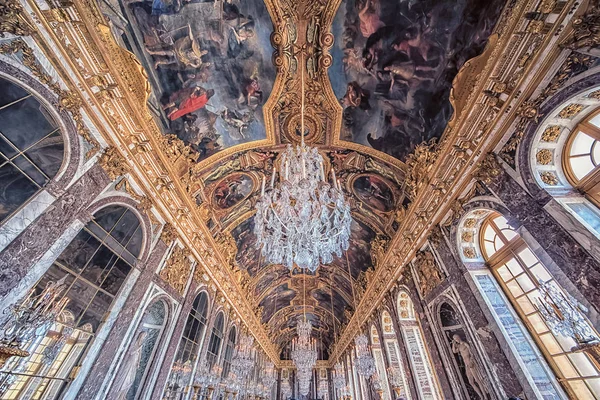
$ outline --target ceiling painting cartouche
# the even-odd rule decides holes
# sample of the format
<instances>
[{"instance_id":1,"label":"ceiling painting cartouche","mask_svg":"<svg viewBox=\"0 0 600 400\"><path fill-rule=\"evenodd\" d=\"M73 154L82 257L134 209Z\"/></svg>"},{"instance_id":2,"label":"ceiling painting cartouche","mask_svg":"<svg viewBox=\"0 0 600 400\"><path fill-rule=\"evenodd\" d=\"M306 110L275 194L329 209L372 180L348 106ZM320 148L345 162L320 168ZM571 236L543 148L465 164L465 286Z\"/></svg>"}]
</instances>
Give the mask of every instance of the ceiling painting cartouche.
<instances>
[{"instance_id":1,"label":"ceiling painting cartouche","mask_svg":"<svg viewBox=\"0 0 600 400\"><path fill-rule=\"evenodd\" d=\"M266 138L262 108L271 91L275 77L275 69L271 61L270 35L274 26L263 1L244 1L240 2L183 0L179 1L121 1L122 8L128 20L131 37L130 46L145 67L152 89L152 95L149 100L150 108L166 132L173 133L199 153L200 161L222 150L236 145Z\"/></svg>"},{"instance_id":2,"label":"ceiling painting cartouche","mask_svg":"<svg viewBox=\"0 0 600 400\"><path fill-rule=\"evenodd\" d=\"M371 147L403 161L420 142L441 137L453 112L449 99L453 79L466 61L481 53L505 3L501 0L485 1L476 0L416 1L374 0L345 0L340 6L331 28L335 38L335 44L331 50L334 62L329 71L332 86L343 107L343 121L339 139Z\"/></svg>"}]
</instances>

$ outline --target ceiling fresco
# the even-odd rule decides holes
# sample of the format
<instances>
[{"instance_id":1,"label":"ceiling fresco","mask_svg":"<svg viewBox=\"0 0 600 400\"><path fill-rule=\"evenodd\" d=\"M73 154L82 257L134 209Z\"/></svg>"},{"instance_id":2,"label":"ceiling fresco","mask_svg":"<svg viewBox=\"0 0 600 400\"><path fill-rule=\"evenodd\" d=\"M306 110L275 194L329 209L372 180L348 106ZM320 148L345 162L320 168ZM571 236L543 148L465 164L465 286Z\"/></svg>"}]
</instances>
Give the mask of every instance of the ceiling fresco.
<instances>
[{"instance_id":1,"label":"ceiling fresco","mask_svg":"<svg viewBox=\"0 0 600 400\"><path fill-rule=\"evenodd\" d=\"M329 73L332 86L343 107L341 139L369 146L404 161L417 144L441 136L453 112L449 97L454 77L467 60L481 53L504 5L503 0L433 0L411 1L383 0L346 0L340 5L332 27L336 43L331 51L334 61Z\"/></svg>"},{"instance_id":2,"label":"ceiling fresco","mask_svg":"<svg viewBox=\"0 0 600 400\"><path fill-rule=\"evenodd\" d=\"M264 102L269 96L275 77L275 69L271 61L272 48L269 39L273 26L265 5L262 1L243 1L239 2L191 0L151 0L145 1L121 1L123 10L130 23L130 33L133 40L130 45L146 69L152 88L151 108L164 127L165 132L175 134L199 153L199 161L224 149L239 144L266 138L262 109Z\"/></svg>"},{"instance_id":3,"label":"ceiling fresco","mask_svg":"<svg viewBox=\"0 0 600 400\"><path fill-rule=\"evenodd\" d=\"M198 215L219 244L223 244L233 270L261 320L282 350L292 338L298 318L305 314L313 323L315 335L323 348L328 348L354 311L354 294L369 270L376 267L380 247L396 235L410 201L407 195L405 160L418 144L441 136L453 112L450 97L452 81L466 61L481 53L503 6L503 0L332 0L291 2L279 0L105 0L123 18L114 18L113 30L120 42L137 56L146 71L151 89L147 104L166 134L173 134L191 148L194 162L180 173L182 182L196 203ZM279 157L286 143L298 141L301 68L307 77L306 100L307 143L317 146L323 158L326 177L333 167L352 210L353 223L349 251L313 274L291 273L282 265L268 265L260 255L253 232L255 206L263 179L269 180L274 167L281 171Z\"/></svg>"}]
</instances>

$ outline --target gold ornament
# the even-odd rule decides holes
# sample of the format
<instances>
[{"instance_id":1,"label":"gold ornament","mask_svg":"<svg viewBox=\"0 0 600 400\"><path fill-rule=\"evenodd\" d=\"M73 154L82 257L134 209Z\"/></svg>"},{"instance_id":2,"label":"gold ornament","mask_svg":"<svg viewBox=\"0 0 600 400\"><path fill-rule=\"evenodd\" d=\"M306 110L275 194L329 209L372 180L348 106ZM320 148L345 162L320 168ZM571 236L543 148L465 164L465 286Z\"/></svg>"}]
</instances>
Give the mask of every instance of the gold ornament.
<instances>
[{"instance_id":1,"label":"gold ornament","mask_svg":"<svg viewBox=\"0 0 600 400\"><path fill-rule=\"evenodd\" d=\"M191 263L188 257L189 253L188 251L177 246L175 246L174 250L164 266L160 271L159 276L180 294L183 295L190 272Z\"/></svg>"},{"instance_id":2,"label":"gold ornament","mask_svg":"<svg viewBox=\"0 0 600 400\"><path fill-rule=\"evenodd\" d=\"M475 249L470 247L467 247L463 248L463 253L464 257L469 259L473 259L477 257L476 254Z\"/></svg>"},{"instance_id":3,"label":"gold ornament","mask_svg":"<svg viewBox=\"0 0 600 400\"><path fill-rule=\"evenodd\" d=\"M540 175L542 181L547 185L551 186L555 186L559 184L558 178L553 172L547 171L543 171Z\"/></svg>"},{"instance_id":4,"label":"gold ornament","mask_svg":"<svg viewBox=\"0 0 600 400\"><path fill-rule=\"evenodd\" d=\"M560 135L562 127L557 125L553 125L547 127L542 134L541 140L545 142L556 142L558 139Z\"/></svg>"},{"instance_id":5,"label":"gold ornament","mask_svg":"<svg viewBox=\"0 0 600 400\"><path fill-rule=\"evenodd\" d=\"M98 162L105 171L111 180L116 180L120 176L124 175L130 170L124 159L115 147L107 147L101 156L99 157Z\"/></svg>"},{"instance_id":6,"label":"gold ornament","mask_svg":"<svg viewBox=\"0 0 600 400\"><path fill-rule=\"evenodd\" d=\"M549 149L540 149L536 154L536 160L538 164L543 165L547 165L551 163L553 158L553 154L551 150Z\"/></svg>"},{"instance_id":7,"label":"gold ornament","mask_svg":"<svg viewBox=\"0 0 600 400\"><path fill-rule=\"evenodd\" d=\"M582 109L583 111L584 106L580 104L578 104L572 103L563 108L558 114L559 118L566 119L571 119L581 112Z\"/></svg>"}]
</instances>

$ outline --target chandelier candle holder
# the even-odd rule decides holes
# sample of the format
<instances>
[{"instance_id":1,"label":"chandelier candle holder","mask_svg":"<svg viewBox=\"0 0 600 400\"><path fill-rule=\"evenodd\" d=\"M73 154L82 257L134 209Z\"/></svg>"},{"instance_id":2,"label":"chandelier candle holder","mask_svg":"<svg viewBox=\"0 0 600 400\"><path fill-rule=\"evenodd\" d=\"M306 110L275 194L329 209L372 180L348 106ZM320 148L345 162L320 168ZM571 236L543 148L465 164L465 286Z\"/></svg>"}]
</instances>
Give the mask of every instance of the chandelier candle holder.
<instances>
[{"instance_id":1,"label":"chandelier candle holder","mask_svg":"<svg viewBox=\"0 0 600 400\"><path fill-rule=\"evenodd\" d=\"M600 369L600 341L597 335L584 315L588 310L572 296L564 292L551 281L543 283L540 279L538 288L539 292L535 305L550 329L556 335L572 338L578 344L570 350L578 352L584 352L589 355L591 359L598 369Z\"/></svg>"},{"instance_id":2,"label":"chandelier candle holder","mask_svg":"<svg viewBox=\"0 0 600 400\"><path fill-rule=\"evenodd\" d=\"M266 178L263 176L261 196L256 205L254 232L257 238L257 245L267 262L274 264L283 264L291 270L296 266L315 272L320 264L330 264L333 260L333 255L340 257L349 246L352 219L349 206L333 168L331 170L331 185L326 179L324 159L315 148L307 146L304 141L305 132L304 117L304 66L301 70L302 97L301 102L301 143L294 148L289 144L279 158L279 179L276 183L277 168L273 167L270 188L266 189Z\"/></svg>"},{"instance_id":3,"label":"chandelier candle holder","mask_svg":"<svg viewBox=\"0 0 600 400\"><path fill-rule=\"evenodd\" d=\"M375 361L371 353L368 342L368 339L365 334L359 334L355 339L355 343L357 356L356 360L358 373L368 379L376 373Z\"/></svg>"},{"instance_id":4,"label":"chandelier candle holder","mask_svg":"<svg viewBox=\"0 0 600 400\"><path fill-rule=\"evenodd\" d=\"M8 321L3 330L3 335L0 341L0 368L2 368L11 356L26 357L30 355L27 351L21 349L20 346L24 343L33 339L38 336L44 336L50 328L60 313L70 300L62 295L67 286L66 276L55 282L49 281L43 291L37 295L35 293L36 287L32 288L23 301L8 308L9 316Z\"/></svg>"},{"instance_id":5,"label":"chandelier candle holder","mask_svg":"<svg viewBox=\"0 0 600 400\"><path fill-rule=\"evenodd\" d=\"M383 389L381 379L380 379L378 374L374 373L371 378L372 380L373 388L378 395L380 400L383 400Z\"/></svg>"}]
</instances>

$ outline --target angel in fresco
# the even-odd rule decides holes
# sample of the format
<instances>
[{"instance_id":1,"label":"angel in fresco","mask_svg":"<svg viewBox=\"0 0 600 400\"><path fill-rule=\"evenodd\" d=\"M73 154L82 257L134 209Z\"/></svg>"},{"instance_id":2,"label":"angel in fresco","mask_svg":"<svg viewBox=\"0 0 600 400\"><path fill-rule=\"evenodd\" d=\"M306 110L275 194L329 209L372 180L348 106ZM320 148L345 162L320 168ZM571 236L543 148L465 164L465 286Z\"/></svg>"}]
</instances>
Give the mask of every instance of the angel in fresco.
<instances>
[{"instance_id":1,"label":"angel in fresco","mask_svg":"<svg viewBox=\"0 0 600 400\"><path fill-rule=\"evenodd\" d=\"M238 25L230 28L228 39L228 43L227 56L230 58L237 58L239 57L243 59L251 57L253 52L248 50L247 45L248 40L255 37L254 26L254 20L250 16L247 18L240 18Z\"/></svg>"},{"instance_id":2,"label":"angel in fresco","mask_svg":"<svg viewBox=\"0 0 600 400\"><path fill-rule=\"evenodd\" d=\"M230 136L234 139L239 140L246 137L246 133L249 127L250 123L254 121L254 113L250 111L250 112L239 113L235 110L231 110L226 108L219 114L227 126L232 129L229 129Z\"/></svg>"},{"instance_id":3,"label":"angel in fresco","mask_svg":"<svg viewBox=\"0 0 600 400\"><path fill-rule=\"evenodd\" d=\"M215 93L213 89L206 90L199 86L196 87L184 88L174 93L169 97L169 102L162 107L167 113L167 117L172 121L176 120L188 114L203 108L208 102L208 101Z\"/></svg>"},{"instance_id":4,"label":"angel in fresco","mask_svg":"<svg viewBox=\"0 0 600 400\"><path fill-rule=\"evenodd\" d=\"M362 10L358 14L360 22L360 31L363 37L367 38L374 33L380 28L384 26L384 23L380 20L379 15L380 11L379 0L366 0L365 4Z\"/></svg>"},{"instance_id":5,"label":"angel in fresco","mask_svg":"<svg viewBox=\"0 0 600 400\"><path fill-rule=\"evenodd\" d=\"M155 58L154 66L155 70L162 66L176 68L183 66L186 69L200 69L210 67L210 63L202 60L202 57L208 54L208 50L202 50L199 45L198 41L193 36L190 24L181 29L187 29L187 34L175 40L171 49L161 49L155 50L147 48L146 51Z\"/></svg>"}]
</instances>

